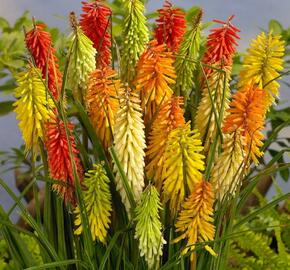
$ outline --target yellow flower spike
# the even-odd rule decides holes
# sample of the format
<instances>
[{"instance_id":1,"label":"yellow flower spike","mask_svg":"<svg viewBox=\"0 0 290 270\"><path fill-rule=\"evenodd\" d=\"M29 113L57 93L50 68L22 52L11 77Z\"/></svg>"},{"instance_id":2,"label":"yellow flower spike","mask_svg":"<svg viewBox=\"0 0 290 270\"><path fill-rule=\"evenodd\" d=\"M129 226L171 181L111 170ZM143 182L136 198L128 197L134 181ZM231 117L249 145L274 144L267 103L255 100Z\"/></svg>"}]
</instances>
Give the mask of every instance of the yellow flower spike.
<instances>
[{"instance_id":1,"label":"yellow flower spike","mask_svg":"<svg viewBox=\"0 0 290 270\"><path fill-rule=\"evenodd\" d=\"M161 205L158 192L154 186L148 185L142 194L141 201L137 206L135 210L136 218L135 216L136 225L135 238L139 240L139 244L140 256L144 256L148 264L148 269L159 269L159 264L163 246L166 242L163 237L162 232L162 225L160 220L159 211L161 209Z\"/></svg>"},{"instance_id":2,"label":"yellow flower spike","mask_svg":"<svg viewBox=\"0 0 290 270\"><path fill-rule=\"evenodd\" d=\"M89 224L93 240L95 241L96 239L103 243L107 243L106 242L107 231L111 222L110 218L112 210L111 195L109 185L109 179L106 174L102 164L94 164L93 169L88 171L85 175L85 178L83 182L84 188L83 192L84 196L84 203L88 217ZM75 222L76 227L75 234L80 235L83 230L81 218L80 209L78 205L75 210L76 217Z\"/></svg>"},{"instance_id":3,"label":"yellow flower spike","mask_svg":"<svg viewBox=\"0 0 290 270\"><path fill-rule=\"evenodd\" d=\"M166 44L158 45L156 39L150 42L149 46L146 51L142 54L138 63L137 75L135 80L136 90L140 91L140 95L142 103L141 105L144 113L144 120L145 124L149 123L149 122L156 111L157 107L167 100L172 96L173 92L170 85L174 85L176 76L173 64L174 64L174 61L172 53L166 51Z\"/></svg>"},{"instance_id":4,"label":"yellow flower spike","mask_svg":"<svg viewBox=\"0 0 290 270\"><path fill-rule=\"evenodd\" d=\"M129 88L122 93L120 100L120 108L117 113L116 118L116 122L114 132L114 149L128 179L129 184L133 193L134 198L136 202L140 202L140 198L144 185L144 168L145 164L144 160L145 154L144 150L146 146L145 141L145 135L140 104L140 101L136 93L132 93ZM114 169L116 173L116 179L117 189L120 193L123 202L129 216L131 211L130 207L130 203L125 190L121 176L118 172L117 166L115 165Z\"/></svg>"},{"instance_id":5,"label":"yellow flower spike","mask_svg":"<svg viewBox=\"0 0 290 270\"><path fill-rule=\"evenodd\" d=\"M213 186L215 193L215 197L221 201L227 196L227 199L235 195L237 189L241 183L241 178L243 175L246 157L245 151L243 150L244 146L244 140L239 131L236 131L229 135L225 135L225 138L222 146L223 152L219 155L217 160L212 170L211 177L211 182Z\"/></svg>"},{"instance_id":6,"label":"yellow flower spike","mask_svg":"<svg viewBox=\"0 0 290 270\"><path fill-rule=\"evenodd\" d=\"M284 42L279 35L275 35L271 32L267 34L263 32L254 40L253 40L250 46L244 59L243 68L240 74L240 80L238 86L242 87L250 83L257 84L258 87L267 91L268 97L268 106L271 106L272 104L279 95L278 91L280 84L274 79L279 75L279 71L283 70L283 58L285 51L285 47ZM264 87L268 82L269 84L265 87ZM275 80L270 83L271 80Z\"/></svg>"},{"instance_id":7,"label":"yellow flower spike","mask_svg":"<svg viewBox=\"0 0 290 270\"><path fill-rule=\"evenodd\" d=\"M162 186L162 173L164 161L164 155L166 144L170 131L176 128L185 124L184 115L183 117L184 111L181 107L183 104L183 97L172 97L164 103L161 107L157 117L153 123L151 132L149 136L149 140L148 147L146 153L146 157L148 161L146 168L146 172L149 179L154 181L159 192Z\"/></svg>"},{"instance_id":8,"label":"yellow flower spike","mask_svg":"<svg viewBox=\"0 0 290 270\"><path fill-rule=\"evenodd\" d=\"M190 121L187 124L171 131L168 138L164 156L164 169L162 174L163 182L163 192L165 201L170 200L170 208L172 216L179 210L184 198L194 190L194 185L202 180L202 172L204 169L204 156L200 153L203 149L199 135L196 130L191 132L190 127Z\"/></svg>"},{"instance_id":9,"label":"yellow flower spike","mask_svg":"<svg viewBox=\"0 0 290 270\"><path fill-rule=\"evenodd\" d=\"M182 209L179 214L175 227L176 227L176 232L182 234L172 241L176 243L183 239L187 239L187 246L183 249L182 254L185 255L188 251L192 252L191 256L191 260L194 260L195 256L195 245L204 242L213 241L215 233L215 228L213 224L213 210L214 196L210 182L201 181L196 184L194 189L188 198L184 201L182 205ZM214 251L209 245L204 245L205 249L213 256L218 256Z\"/></svg>"},{"instance_id":10,"label":"yellow flower spike","mask_svg":"<svg viewBox=\"0 0 290 270\"><path fill-rule=\"evenodd\" d=\"M123 87L121 81L114 78L117 76L117 72L108 67L102 69L98 69L91 73L88 84L87 102L88 106L88 112L91 119L93 125L99 138L102 142L105 149L106 149L111 145L113 138L113 131L115 123L115 117L119 107L119 103L117 97L119 92L123 92Z\"/></svg>"},{"instance_id":11,"label":"yellow flower spike","mask_svg":"<svg viewBox=\"0 0 290 270\"><path fill-rule=\"evenodd\" d=\"M22 72L17 76L17 80L18 86L15 90L15 97L19 99L14 103L14 112L16 113L16 117L19 122L19 127L22 132L23 137L26 147L26 151L32 150L34 157L37 155L38 149L38 139L43 139L44 134L43 130L44 124L52 115L52 109L54 108L54 104L52 100L49 95L46 91L44 83L42 81L42 75L41 70L30 66L26 72Z\"/></svg>"},{"instance_id":12,"label":"yellow flower spike","mask_svg":"<svg viewBox=\"0 0 290 270\"><path fill-rule=\"evenodd\" d=\"M208 87L206 83L202 92L202 97L200 102L198 108L195 120L195 127L199 130L201 139L204 143L204 150L206 154L208 152L210 147L218 133L218 121L222 122L225 117L226 111L229 107L230 89L229 83L230 79L231 67L229 66L224 66L224 72L213 70L208 76Z\"/></svg>"}]
</instances>

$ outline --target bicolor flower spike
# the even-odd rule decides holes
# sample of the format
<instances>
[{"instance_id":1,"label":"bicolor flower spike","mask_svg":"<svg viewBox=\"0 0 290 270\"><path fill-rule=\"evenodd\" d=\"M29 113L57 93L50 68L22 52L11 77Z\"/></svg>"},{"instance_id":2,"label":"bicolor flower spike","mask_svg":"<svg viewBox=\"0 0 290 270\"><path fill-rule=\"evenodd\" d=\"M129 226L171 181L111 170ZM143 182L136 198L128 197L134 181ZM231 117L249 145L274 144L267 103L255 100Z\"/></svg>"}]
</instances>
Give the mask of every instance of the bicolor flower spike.
<instances>
[{"instance_id":1,"label":"bicolor flower spike","mask_svg":"<svg viewBox=\"0 0 290 270\"><path fill-rule=\"evenodd\" d=\"M204 169L204 156L200 153L203 149L199 135L196 130L191 132L190 127L190 121L186 125L176 128L170 132L167 142L164 157L164 170L162 174L163 180L163 193L165 201L170 201L169 205L172 217L180 210L181 205L186 197L194 190L195 184L201 181L202 177L202 172Z\"/></svg>"},{"instance_id":2,"label":"bicolor flower spike","mask_svg":"<svg viewBox=\"0 0 290 270\"><path fill-rule=\"evenodd\" d=\"M166 0L163 8L158 10L159 16L156 21L157 25L155 32L155 37L159 44L165 44L169 50L174 52L178 51L178 49L183 38L183 36L186 30L186 26L185 13L181 9L177 8L173 8L170 1Z\"/></svg>"},{"instance_id":3,"label":"bicolor flower spike","mask_svg":"<svg viewBox=\"0 0 290 270\"><path fill-rule=\"evenodd\" d=\"M74 163L76 171L76 177L78 177L80 182L82 181L83 173L83 169L78 154L79 153L76 147L75 140L72 133L74 127L72 123L68 123L68 139L67 136L65 126L62 120L60 120L58 116L54 115L49 121L46 125L46 137L45 146L47 151L49 170L51 178L60 182L59 184L54 184L53 188L64 200L67 203L75 204L74 184L75 178L73 164ZM70 154L70 147L71 151L72 157Z\"/></svg>"},{"instance_id":4,"label":"bicolor flower spike","mask_svg":"<svg viewBox=\"0 0 290 270\"><path fill-rule=\"evenodd\" d=\"M93 125L99 138L102 142L106 150L112 143L113 139L113 133L115 122L116 114L119 108L119 103L117 98L119 94L123 91L123 86L120 80L116 79L117 72L108 67L102 69L98 69L91 73L88 83L88 91L87 96L88 112Z\"/></svg>"},{"instance_id":5,"label":"bicolor flower spike","mask_svg":"<svg viewBox=\"0 0 290 270\"><path fill-rule=\"evenodd\" d=\"M89 3L85 2L82 2L83 6L82 9L83 13L81 15L80 25L85 34L93 43L94 47L97 51L97 67L101 68L109 65L111 61L111 35L109 31L110 29L110 19L112 12L110 8L102 3L102 0L97 0Z\"/></svg>"},{"instance_id":6,"label":"bicolor flower spike","mask_svg":"<svg viewBox=\"0 0 290 270\"><path fill-rule=\"evenodd\" d=\"M149 184L142 194L141 201L137 206L135 210L135 217L136 225L135 238L139 240L139 245L140 255L145 257L146 262L147 261L149 269L158 269L163 246L166 242L163 237L162 232L162 225L160 219L159 213L161 206L159 195L155 187Z\"/></svg>"},{"instance_id":7,"label":"bicolor flower spike","mask_svg":"<svg viewBox=\"0 0 290 270\"><path fill-rule=\"evenodd\" d=\"M240 38L238 35L239 29L232 24L231 22L235 15L231 15L226 22L218 20L213 20L213 22L223 25L221 27L210 30L211 34L208 36L206 46L206 51L202 61L204 64L211 65L217 64L221 67L233 64L232 63L232 58L236 50L236 46L238 45L236 40Z\"/></svg>"},{"instance_id":8,"label":"bicolor flower spike","mask_svg":"<svg viewBox=\"0 0 290 270\"><path fill-rule=\"evenodd\" d=\"M175 84L175 80L176 76L175 71L173 65L173 58L171 52L166 52L166 45L158 45L156 40L152 40L147 49L140 58L138 65L136 80L135 79L136 90L140 91L140 95L142 103L141 104L144 114L144 120L145 124L149 123L157 109L157 107L167 100L172 96L173 92L171 85Z\"/></svg>"},{"instance_id":9,"label":"bicolor flower spike","mask_svg":"<svg viewBox=\"0 0 290 270\"><path fill-rule=\"evenodd\" d=\"M96 62L95 58L97 53L95 48L93 46L93 42L86 36L81 28L78 24L77 20L73 12L70 17L73 30L73 33L70 40L70 46L69 51L70 59L68 69L68 88L72 89L74 96L78 99L84 104L87 91L87 86L88 80L90 73L94 70L96 66Z\"/></svg>"},{"instance_id":10,"label":"bicolor flower spike","mask_svg":"<svg viewBox=\"0 0 290 270\"><path fill-rule=\"evenodd\" d=\"M149 33L148 29L146 25L146 18L143 13L144 13L144 5L142 1L138 0L124 0L124 4L126 12L123 30L123 47L121 53L121 73L122 81L130 83L134 80L136 72L136 65L138 61L140 56L145 49L149 39Z\"/></svg>"},{"instance_id":11,"label":"bicolor flower spike","mask_svg":"<svg viewBox=\"0 0 290 270\"><path fill-rule=\"evenodd\" d=\"M182 209L179 215L175 226L176 228L176 232L182 234L172 242L178 242L183 239L187 239L187 244L182 253L183 255L190 251L191 252L191 260L194 260L195 256L195 245L199 243L213 241L215 233L215 228L213 224L214 219L213 216L213 210L214 196L211 184L209 182L201 181L196 184L194 190L182 205ZM207 244L203 246L212 256L217 256L213 249Z\"/></svg>"},{"instance_id":12,"label":"bicolor flower spike","mask_svg":"<svg viewBox=\"0 0 290 270\"><path fill-rule=\"evenodd\" d=\"M158 113L157 118L153 121L152 129L149 136L148 145L146 153L146 157L148 161L146 168L147 177L152 180L159 191L160 191L163 183L162 178L162 173L164 162L164 156L166 144L169 135L172 130L184 125L185 124L184 115L183 117L184 111L181 107L183 104L183 97L172 97L162 104Z\"/></svg>"},{"instance_id":13,"label":"bicolor flower spike","mask_svg":"<svg viewBox=\"0 0 290 270\"><path fill-rule=\"evenodd\" d=\"M176 79L176 83L174 89L176 94L179 95L189 96L189 94L193 87L193 82L194 72L196 69L196 62L199 54L201 41L201 21L203 12L200 10L195 17L192 23L192 28L185 33L184 38L182 42L178 51L178 55L176 57L174 64L177 76Z\"/></svg>"},{"instance_id":14,"label":"bicolor flower spike","mask_svg":"<svg viewBox=\"0 0 290 270\"><path fill-rule=\"evenodd\" d=\"M271 32L266 35L263 31L256 39L252 41L251 45L244 59L243 68L240 74L240 80L238 85L241 87L251 83L256 84L260 89L264 89L268 95L268 106L271 106L272 104L279 95L278 89L280 85L277 81L277 77L279 76L279 71L283 70L283 58L285 51L285 44L280 35L275 35Z\"/></svg>"},{"instance_id":15,"label":"bicolor flower spike","mask_svg":"<svg viewBox=\"0 0 290 270\"><path fill-rule=\"evenodd\" d=\"M226 200L234 196L238 187L240 187L242 180L243 174L245 171L246 162L245 164L246 156L244 149L244 139L241 135L239 130L225 136L224 141L222 147L222 153L218 157L214 166L212 170L211 177L211 181L215 194L216 198L221 201L225 199Z\"/></svg>"},{"instance_id":16,"label":"bicolor flower spike","mask_svg":"<svg viewBox=\"0 0 290 270\"><path fill-rule=\"evenodd\" d=\"M112 210L111 195L109 185L110 180L107 176L102 164L94 164L93 169L89 170L85 175L83 183L84 188L83 193L84 206L86 209L90 229L93 240L95 241L96 239L105 244L107 234L111 220L110 218ZM75 222L76 227L75 234L79 235L83 232L83 228L81 215L79 205L75 210L76 217Z\"/></svg>"},{"instance_id":17,"label":"bicolor flower spike","mask_svg":"<svg viewBox=\"0 0 290 270\"><path fill-rule=\"evenodd\" d=\"M195 119L195 126L199 131L201 140L203 141L205 153L208 153L211 145L218 134L218 128L221 124L226 114L227 109L229 108L230 98L231 93L230 90L230 80L231 68L224 67L224 70L222 71L213 70L210 74L207 75L207 82L202 92L202 96L198 107Z\"/></svg>"},{"instance_id":18,"label":"bicolor flower spike","mask_svg":"<svg viewBox=\"0 0 290 270\"><path fill-rule=\"evenodd\" d=\"M229 84L232 65L232 58L236 50L239 29L232 25L231 21L234 16L231 16L226 23L218 20L213 21L222 25L222 27L211 30L211 33L207 40L206 51L202 61L203 63L211 66L206 66L204 69L206 77L202 82L202 97L200 101L195 120L195 127L200 131L202 140L204 144L206 153L208 152L211 144L213 143L214 139L218 134L218 128L224 120L225 112L229 105L230 89ZM218 70L213 68L212 67L219 69Z\"/></svg>"},{"instance_id":19,"label":"bicolor flower spike","mask_svg":"<svg viewBox=\"0 0 290 270\"><path fill-rule=\"evenodd\" d=\"M45 81L47 77L47 84L50 91L54 98L58 99L61 87L62 81L62 75L59 68L58 61L57 57L55 55L56 51L53 46L51 37L50 33L44 30L46 26L43 24L36 24L30 31L25 34L25 39L26 45L28 49L33 57L36 65L41 71L42 77Z\"/></svg>"},{"instance_id":20,"label":"bicolor flower spike","mask_svg":"<svg viewBox=\"0 0 290 270\"><path fill-rule=\"evenodd\" d=\"M146 146L145 141L145 134L144 129L145 129L142 118L142 114L140 105L140 101L136 93L132 93L130 89L126 89L122 94L120 98L120 108L117 113L114 131L114 147L117 156L122 166L133 194L135 202L139 202L144 185L144 168L145 164L144 160L145 154L144 150ZM131 213L130 203L125 190L121 176L118 171L117 167L115 164L117 190L119 191L129 217Z\"/></svg>"},{"instance_id":21,"label":"bicolor flower spike","mask_svg":"<svg viewBox=\"0 0 290 270\"><path fill-rule=\"evenodd\" d=\"M16 117L19 122L19 127L22 132L22 134L26 147L26 151L32 150L34 158L38 152L38 140L43 139L44 135L45 122L49 120L53 113L54 104L51 98L47 95L46 90L41 78L41 70L30 66L28 70L20 73L16 78L18 86L15 90L14 96L19 99L13 104Z\"/></svg>"},{"instance_id":22,"label":"bicolor flower spike","mask_svg":"<svg viewBox=\"0 0 290 270\"><path fill-rule=\"evenodd\" d=\"M245 148L246 158L253 161L258 165L258 158L262 156L263 153L260 150L260 148L263 144L262 140L264 136L261 131L264 129L265 121L265 116L267 109L267 96L266 92L252 85L248 85L234 94L233 99L228 110L228 115L224 122L223 133L228 134L240 129L241 135L244 139L245 143Z\"/></svg>"}]
</instances>

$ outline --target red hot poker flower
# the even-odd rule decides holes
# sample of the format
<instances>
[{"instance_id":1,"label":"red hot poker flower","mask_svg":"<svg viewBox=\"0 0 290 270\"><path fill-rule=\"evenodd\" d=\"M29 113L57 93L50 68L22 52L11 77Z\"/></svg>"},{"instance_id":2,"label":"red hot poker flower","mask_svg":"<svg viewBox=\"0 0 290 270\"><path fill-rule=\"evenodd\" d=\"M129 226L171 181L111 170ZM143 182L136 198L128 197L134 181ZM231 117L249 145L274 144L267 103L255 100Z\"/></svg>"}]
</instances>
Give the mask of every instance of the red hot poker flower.
<instances>
[{"instance_id":1,"label":"red hot poker flower","mask_svg":"<svg viewBox=\"0 0 290 270\"><path fill-rule=\"evenodd\" d=\"M210 30L211 34L208 37L206 47L206 51L203 60L204 64L212 65L217 63L223 65L232 65L232 57L236 50L236 46L238 45L236 40L241 38L237 33L241 31L231 23L231 22L234 17L232 14L226 22L218 20L213 20L213 22L223 25L221 27Z\"/></svg>"},{"instance_id":2,"label":"red hot poker flower","mask_svg":"<svg viewBox=\"0 0 290 270\"><path fill-rule=\"evenodd\" d=\"M75 204L74 187L74 182L73 169L69 152L69 146L66 134L64 123L55 115L46 125L46 140L45 144L47 150L50 175L53 179L58 180L64 182L60 184L54 184L53 187L64 200L67 204L67 202ZM73 158L76 166L78 176L81 182L82 179L83 171L80 161L78 157L78 151L76 148L75 140L72 134L73 129L74 125L70 123L68 124L69 134L70 132L69 138L72 149Z\"/></svg>"},{"instance_id":3,"label":"red hot poker flower","mask_svg":"<svg viewBox=\"0 0 290 270\"><path fill-rule=\"evenodd\" d=\"M247 85L233 95L233 99L228 110L228 115L224 121L224 125L223 130L224 133L232 133L237 130L240 130L241 134L244 138L245 142L245 151L247 155L258 165L258 157L262 157L262 153L259 148L263 145L262 141L264 137L262 133L265 123L265 116L267 109L267 93L253 85Z\"/></svg>"},{"instance_id":4,"label":"red hot poker flower","mask_svg":"<svg viewBox=\"0 0 290 270\"><path fill-rule=\"evenodd\" d=\"M61 87L62 81L62 77L61 73L59 69L58 60L55 54L56 50L53 47L52 41L50 33L44 30L46 26L43 24L36 24L33 29L26 33L25 38L26 45L28 49L32 55L35 61L36 65L42 72L43 79L48 78L47 84L50 91L55 99L58 99L59 91Z\"/></svg>"},{"instance_id":5,"label":"red hot poker flower","mask_svg":"<svg viewBox=\"0 0 290 270\"><path fill-rule=\"evenodd\" d=\"M186 30L186 26L185 13L181 9L177 8L172 8L172 5L170 1L165 1L163 8L158 10L159 16L160 17L156 20L157 24L157 28L155 30L155 37L160 45L164 43L168 45L167 46L171 51L175 52L177 51L182 40L184 34Z\"/></svg>"},{"instance_id":6,"label":"red hot poker flower","mask_svg":"<svg viewBox=\"0 0 290 270\"><path fill-rule=\"evenodd\" d=\"M110 49L111 45L111 36L108 30L110 29L110 21L111 9L105 5L101 4L102 0L97 0L90 3L82 2L83 6L82 8L83 12L81 15L80 25L86 35L91 39L94 44L94 48L98 51L97 60L97 64L99 68L105 67L109 65L111 61L111 53Z\"/></svg>"}]
</instances>

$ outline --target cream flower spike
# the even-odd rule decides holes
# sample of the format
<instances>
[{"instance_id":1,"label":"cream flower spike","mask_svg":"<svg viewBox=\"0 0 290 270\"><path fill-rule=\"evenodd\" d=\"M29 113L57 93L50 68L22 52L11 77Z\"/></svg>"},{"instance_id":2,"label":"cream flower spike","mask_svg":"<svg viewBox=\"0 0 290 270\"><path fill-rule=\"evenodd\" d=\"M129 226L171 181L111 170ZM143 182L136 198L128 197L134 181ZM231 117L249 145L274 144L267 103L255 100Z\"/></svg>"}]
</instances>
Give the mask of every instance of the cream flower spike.
<instances>
[{"instance_id":1,"label":"cream flower spike","mask_svg":"<svg viewBox=\"0 0 290 270\"><path fill-rule=\"evenodd\" d=\"M137 93L132 93L130 89L127 88L121 95L120 100L120 108L116 116L116 122L114 128L114 149L119 160L128 179L129 185L132 191L135 201L139 202L144 185L144 168L145 164L144 160L145 154L144 150L146 149L144 127L139 99ZM114 169L116 173L116 177L117 189L120 193L123 202L129 216L131 212L129 200L125 191L121 177L115 164Z\"/></svg>"}]
</instances>

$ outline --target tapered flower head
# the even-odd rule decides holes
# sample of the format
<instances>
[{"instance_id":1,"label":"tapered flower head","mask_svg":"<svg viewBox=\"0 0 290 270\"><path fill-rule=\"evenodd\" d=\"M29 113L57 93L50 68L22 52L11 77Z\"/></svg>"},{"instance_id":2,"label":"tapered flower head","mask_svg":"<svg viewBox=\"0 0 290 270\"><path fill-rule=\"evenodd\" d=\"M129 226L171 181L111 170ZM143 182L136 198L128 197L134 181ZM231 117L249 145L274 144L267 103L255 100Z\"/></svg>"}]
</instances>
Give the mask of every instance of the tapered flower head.
<instances>
[{"instance_id":1,"label":"tapered flower head","mask_svg":"<svg viewBox=\"0 0 290 270\"><path fill-rule=\"evenodd\" d=\"M177 76L176 80L176 84L174 88L176 95L181 95L188 96L193 87L193 82L194 72L196 68L196 64L194 61L198 59L199 49L200 51L201 37L201 29L202 9L197 14L192 23L192 28L185 33L184 38L182 42L178 51L178 55L175 60L174 64Z\"/></svg>"},{"instance_id":2,"label":"tapered flower head","mask_svg":"<svg viewBox=\"0 0 290 270\"><path fill-rule=\"evenodd\" d=\"M172 96L173 92L170 85L174 84L176 76L173 65L173 60L171 52L166 52L166 45L158 45L156 39L150 42L148 49L142 54L142 55L138 63L138 67L136 81L135 79L136 90L141 92L140 93L142 103L141 105L145 115L145 124L147 124L152 118L157 108L161 103L166 101Z\"/></svg>"},{"instance_id":3,"label":"tapered flower head","mask_svg":"<svg viewBox=\"0 0 290 270\"><path fill-rule=\"evenodd\" d=\"M203 58L203 63L209 65L218 64L223 66L232 64L232 57L236 50L236 46L238 45L236 40L239 39L238 33L240 30L232 24L231 20L235 17L232 14L226 22L218 20L212 20L216 23L220 24L222 26L211 30L210 29L211 33L208 37L206 45L206 50L205 54Z\"/></svg>"},{"instance_id":4,"label":"tapered flower head","mask_svg":"<svg viewBox=\"0 0 290 270\"><path fill-rule=\"evenodd\" d=\"M258 157L261 157L263 153L259 149L263 144L262 140L264 136L261 131L263 130L265 122L265 116L267 109L267 96L266 92L252 85L248 85L242 89L235 94L228 110L229 115L226 118L224 122L223 133L231 133L237 130L240 130L241 134L245 141L245 148L246 156L251 159L256 163L258 163Z\"/></svg>"},{"instance_id":5,"label":"tapered flower head","mask_svg":"<svg viewBox=\"0 0 290 270\"><path fill-rule=\"evenodd\" d=\"M87 97L88 111L93 125L100 140L102 141L103 145L106 149L111 145L113 137L113 130L115 123L115 117L119 107L119 103L117 98L118 94L122 92L123 87L119 79L115 79L117 72L108 67L102 69L98 69L91 73L88 83L88 90Z\"/></svg>"},{"instance_id":6,"label":"tapered flower head","mask_svg":"<svg viewBox=\"0 0 290 270\"><path fill-rule=\"evenodd\" d=\"M155 37L159 44L166 44L169 50L176 52L178 49L183 38L183 36L186 30L186 26L185 13L181 9L177 8L173 8L170 1L166 0L163 8L158 10L159 16L157 20L157 26L155 30Z\"/></svg>"},{"instance_id":7,"label":"tapered flower head","mask_svg":"<svg viewBox=\"0 0 290 270\"><path fill-rule=\"evenodd\" d=\"M169 135L172 130L185 124L184 115L183 117L184 111L181 107L183 104L183 97L171 97L161 106L156 119L154 120L151 131L149 136L149 140L148 147L146 152L146 156L148 161L146 168L146 173L150 180L154 181L159 192L162 186L162 173L164 162L164 156L166 144Z\"/></svg>"},{"instance_id":8,"label":"tapered flower head","mask_svg":"<svg viewBox=\"0 0 290 270\"><path fill-rule=\"evenodd\" d=\"M104 67L110 64L111 58L111 49L110 51L111 43L111 36L109 32L110 28L110 17L112 13L109 7L103 4L101 0L97 0L90 3L82 2L83 6L82 9L83 13L81 15L80 25L85 34L93 43L94 48L97 50L97 67L100 68Z\"/></svg>"},{"instance_id":9,"label":"tapered flower head","mask_svg":"<svg viewBox=\"0 0 290 270\"><path fill-rule=\"evenodd\" d=\"M141 54L144 50L149 39L149 33L148 29L146 25L146 18L143 13L144 13L144 5L142 1L138 0L124 0L125 11L126 11L123 29L123 47L121 53L121 76L123 81L126 82L131 83L135 77L136 71L135 67Z\"/></svg>"},{"instance_id":10,"label":"tapered flower head","mask_svg":"<svg viewBox=\"0 0 290 270\"><path fill-rule=\"evenodd\" d=\"M76 169L76 174L81 182L83 171L80 160L78 157L78 151L76 148L75 140L72 134L73 128L73 124L68 123L68 139L67 136L65 126L63 122L56 114L49 121L46 125L46 137L45 145L47 150L49 169L50 174L51 178L61 182L53 185L53 189L63 198L66 203L70 203L75 204L74 185L74 181L75 179L73 171L73 161ZM72 151L72 158L70 155L70 150L69 143Z\"/></svg>"},{"instance_id":11,"label":"tapered flower head","mask_svg":"<svg viewBox=\"0 0 290 270\"><path fill-rule=\"evenodd\" d=\"M158 192L154 186L150 185L143 192L141 197L141 201L138 205L135 210L136 218L135 216L136 226L135 238L139 240L139 244L140 256L144 256L148 264L149 269L157 269L159 265L160 258L162 255L162 247L166 242L163 237L162 232L162 225L160 221L159 210L161 209L161 205Z\"/></svg>"},{"instance_id":12,"label":"tapered flower head","mask_svg":"<svg viewBox=\"0 0 290 270\"><path fill-rule=\"evenodd\" d=\"M139 203L144 184L144 168L145 164L144 160L145 154L144 150L146 146L145 143L145 135L140 104L140 101L136 93L132 93L130 89L126 89L121 95L120 100L120 107L116 116L116 121L114 129L114 147L117 156L127 177L129 185L132 191L135 201ZM118 171L117 167L115 165L117 189L120 193L123 202L129 216L131 215L130 203L125 190L121 176Z\"/></svg>"},{"instance_id":13,"label":"tapered flower head","mask_svg":"<svg viewBox=\"0 0 290 270\"><path fill-rule=\"evenodd\" d=\"M54 108L54 104L51 98L46 94L46 90L41 78L41 70L30 66L27 71L21 73L17 76L17 80L18 86L15 90L14 96L19 99L14 103L14 110L16 114L16 117L19 122L19 127L22 133L26 148L26 151L31 150L34 156L38 153L38 140L43 139L44 135L44 125L47 120L52 116L52 108Z\"/></svg>"},{"instance_id":14,"label":"tapered flower head","mask_svg":"<svg viewBox=\"0 0 290 270\"><path fill-rule=\"evenodd\" d=\"M242 182L242 177L245 170L246 162L245 164L246 156L244 149L244 139L241 135L239 129L230 134L225 135L224 141L222 147L222 153L218 157L212 170L211 177L211 182L215 193L215 197L221 201L224 199L228 199L234 196L237 190L240 186Z\"/></svg>"},{"instance_id":15,"label":"tapered flower head","mask_svg":"<svg viewBox=\"0 0 290 270\"><path fill-rule=\"evenodd\" d=\"M195 127L199 130L201 139L204 145L204 149L206 153L209 151L210 147L218 134L218 127L223 121L226 114L226 111L229 107L230 100L229 99L231 94L230 91L230 79L231 68L225 66L223 72L221 71L214 70L209 74L207 76L207 83L204 87L201 98L196 115L195 120Z\"/></svg>"},{"instance_id":16,"label":"tapered flower head","mask_svg":"<svg viewBox=\"0 0 290 270\"><path fill-rule=\"evenodd\" d=\"M204 144L206 153L210 150L210 146L218 135L218 129L223 121L229 105L230 91L230 76L232 64L232 58L236 50L239 29L232 25L231 21L234 16L230 16L227 22L223 22L218 20L213 21L223 26L213 29L207 40L206 49L203 59L203 63L218 68L219 70L206 66L205 68L206 78L203 79L202 84L202 95L195 119L195 127L200 131L202 140Z\"/></svg>"},{"instance_id":17,"label":"tapered flower head","mask_svg":"<svg viewBox=\"0 0 290 270\"><path fill-rule=\"evenodd\" d=\"M61 73L59 69L58 60L55 54L56 51L53 46L51 37L50 33L44 30L46 26L43 24L36 24L30 31L25 34L25 39L26 45L28 49L33 57L36 65L41 71L43 79L47 81L48 87L55 99L58 99L61 87L62 81L62 77Z\"/></svg>"},{"instance_id":18,"label":"tapered flower head","mask_svg":"<svg viewBox=\"0 0 290 270\"><path fill-rule=\"evenodd\" d=\"M70 41L70 49L69 47L70 59L68 69L68 87L73 90L74 95L78 99L83 103L85 103L85 99L87 88L88 78L91 72L95 69L96 63L95 59L96 55L96 50L93 46L93 42L84 34L78 23L74 13L71 13L71 17L70 17L73 30Z\"/></svg>"},{"instance_id":19,"label":"tapered flower head","mask_svg":"<svg viewBox=\"0 0 290 270\"><path fill-rule=\"evenodd\" d=\"M111 195L109 185L109 180L103 167L101 164L97 164L90 170L86 174L83 183L84 190L83 191L83 196L84 204L88 218L90 228L92 237L95 242L97 238L100 242L105 243L108 229L111 222L110 216L112 211ZM83 228L79 205L75 210L76 217L75 222L77 229L75 230L75 234L79 235L83 232Z\"/></svg>"},{"instance_id":20,"label":"tapered flower head","mask_svg":"<svg viewBox=\"0 0 290 270\"><path fill-rule=\"evenodd\" d=\"M182 205L182 209L179 215L175 226L176 228L176 232L182 234L173 241L178 242L183 239L187 239L187 246L183 249L182 254L185 254L189 251L194 252L195 248L195 245L199 243L213 241L215 233L215 228L213 224L213 210L214 196L211 184L208 182L201 181L195 185L195 189L185 201ZM206 244L205 249L213 255L216 256L216 254L210 246ZM195 256L192 252L191 257L192 261Z\"/></svg>"},{"instance_id":21,"label":"tapered flower head","mask_svg":"<svg viewBox=\"0 0 290 270\"><path fill-rule=\"evenodd\" d=\"M195 184L202 180L202 172L204 169L204 156L200 153L203 149L199 135L196 131L190 131L190 122L185 125L177 128L170 132L167 142L164 157L164 169L162 175L163 181L163 193L165 201L170 200L170 210L173 217L178 210L179 210L183 201L194 189Z\"/></svg>"},{"instance_id":22,"label":"tapered flower head","mask_svg":"<svg viewBox=\"0 0 290 270\"><path fill-rule=\"evenodd\" d=\"M283 58L285 51L285 47L284 42L281 38L281 36L276 36L271 33L265 34L263 31L256 39L252 41L251 45L244 59L243 68L240 74L239 86L244 86L250 83L256 84L259 88L263 89L267 92L268 96L268 102L270 106L278 96L278 92L279 84L276 79L279 75L279 71L283 70Z\"/></svg>"}]
</instances>

